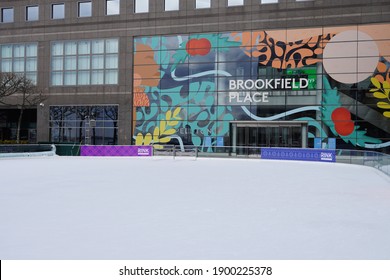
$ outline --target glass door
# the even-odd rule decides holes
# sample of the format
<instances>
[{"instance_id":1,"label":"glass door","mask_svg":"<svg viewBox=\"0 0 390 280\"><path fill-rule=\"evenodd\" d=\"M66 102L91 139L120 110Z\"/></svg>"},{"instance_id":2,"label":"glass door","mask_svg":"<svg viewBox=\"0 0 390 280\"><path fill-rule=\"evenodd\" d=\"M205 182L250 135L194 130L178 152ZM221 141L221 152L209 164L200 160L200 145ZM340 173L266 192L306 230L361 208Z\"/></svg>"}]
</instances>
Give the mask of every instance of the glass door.
<instances>
[{"instance_id":1,"label":"glass door","mask_svg":"<svg viewBox=\"0 0 390 280\"><path fill-rule=\"evenodd\" d=\"M307 122L287 122L289 121L280 122L274 121L276 122L245 122L241 123L237 122L232 124L231 132L233 151L239 154L259 154L259 147L306 147L307 141L305 140L307 137Z\"/></svg>"},{"instance_id":2,"label":"glass door","mask_svg":"<svg viewBox=\"0 0 390 280\"><path fill-rule=\"evenodd\" d=\"M257 140L258 132L258 127L247 127L248 131L248 140L247 144L248 148L248 154L258 154L261 152L255 147L258 147L258 138Z\"/></svg>"},{"instance_id":3,"label":"glass door","mask_svg":"<svg viewBox=\"0 0 390 280\"><path fill-rule=\"evenodd\" d=\"M246 127L237 127L237 144L236 142L237 148L237 154L246 154L245 152L245 148L243 148L247 145L246 132Z\"/></svg>"}]
</instances>

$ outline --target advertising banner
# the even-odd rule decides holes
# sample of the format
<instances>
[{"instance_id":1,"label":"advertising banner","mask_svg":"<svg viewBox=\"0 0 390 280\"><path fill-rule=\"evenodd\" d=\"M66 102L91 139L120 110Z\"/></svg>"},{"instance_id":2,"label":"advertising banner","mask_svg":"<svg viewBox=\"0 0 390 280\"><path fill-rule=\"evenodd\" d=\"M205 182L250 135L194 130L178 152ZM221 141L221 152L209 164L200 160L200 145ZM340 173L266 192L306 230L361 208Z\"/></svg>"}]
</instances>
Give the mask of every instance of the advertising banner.
<instances>
[{"instance_id":1,"label":"advertising banner","mask_svg":"<svg viewBox=\"0 0 390 280\"><path fill-rule=\"evenodd\" d=\"M106 145L98 146L87 145L81 146L80 155L83 156L152 156L153 154L152 146L118 146Z\"/></svg>"},{"instance_id":2,"label":"advertising banner","mask_svg":"<svg viewBox=\"0 0 390 280\"><path fill-rule=\"evenodd\" d=\"M279 148L261 148L261 158L264 159L290 160L311 161L332 162L336 162L336 154L334 150L316 149L301 149Z\"/></svg>"}]
</instances>

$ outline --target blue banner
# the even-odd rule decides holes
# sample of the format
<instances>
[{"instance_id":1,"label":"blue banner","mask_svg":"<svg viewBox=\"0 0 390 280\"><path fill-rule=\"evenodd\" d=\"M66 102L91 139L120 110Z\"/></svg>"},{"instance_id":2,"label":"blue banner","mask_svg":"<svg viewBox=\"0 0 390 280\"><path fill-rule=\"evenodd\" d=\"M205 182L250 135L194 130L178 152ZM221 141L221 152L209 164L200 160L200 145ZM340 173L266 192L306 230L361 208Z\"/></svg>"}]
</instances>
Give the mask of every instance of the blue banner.
<instances>
[{"instance_id":1,"label":"blue banner","mask_svg":"<svg viewBox=\"0 0 390 280\"><path fill-rule=\"evenodd\" d=\"M334 150L316 149L307 149L273 148L261 148L261 158L264 159L290 160L311 161L332 162L336 162L336 154Z\"/></svg>"}]
</instances>

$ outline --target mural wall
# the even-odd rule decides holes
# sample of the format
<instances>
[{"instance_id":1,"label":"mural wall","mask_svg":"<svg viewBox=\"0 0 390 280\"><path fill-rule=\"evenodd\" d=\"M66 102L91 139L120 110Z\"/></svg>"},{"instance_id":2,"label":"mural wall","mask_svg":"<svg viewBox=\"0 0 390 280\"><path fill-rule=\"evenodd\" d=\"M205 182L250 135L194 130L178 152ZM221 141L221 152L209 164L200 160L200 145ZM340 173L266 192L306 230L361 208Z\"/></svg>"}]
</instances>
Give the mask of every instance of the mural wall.
<instances>
[{"instance_id":1,"label":"mural wall","mask_svg":"<svg viewBox=\"0 0 390 280\"><path fill-rule=\"evenodd\" d=\"M134 38L133 115L133 135L136 145L160 145L168 143L200 146L206 151L212 151L214 147L230 145L229 123L234 120L262 121L285 120L308 121L309 146L313 146L313 138L321 138L325 144L328 138L337 138L337 148L362 148L389 151L390 137L390 24L287 30L270 30L144 37Z\"/></svg>"}]
</instances>

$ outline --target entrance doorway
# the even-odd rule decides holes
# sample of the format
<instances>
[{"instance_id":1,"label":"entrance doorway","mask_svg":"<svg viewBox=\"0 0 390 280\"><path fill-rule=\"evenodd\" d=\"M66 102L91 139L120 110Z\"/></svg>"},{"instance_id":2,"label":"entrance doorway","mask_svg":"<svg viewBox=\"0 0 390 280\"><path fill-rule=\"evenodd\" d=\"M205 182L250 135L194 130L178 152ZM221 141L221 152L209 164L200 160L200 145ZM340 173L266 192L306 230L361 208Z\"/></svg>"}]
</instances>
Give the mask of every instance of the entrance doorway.
<instances>
[{"instance_id":1,"label":"entrance doorway","mask_svg":"<svg viewBox=\"0 0 390 280\"><path fill-rule=\"evenodd\" d=\"M230 125L231 144L233 153L242 154L259 154L259 147L291 147L300 148L307 147L307 122L293 121L269 121L265 122L249 121L232 121Z\"/></svg>"}]
</instances>

